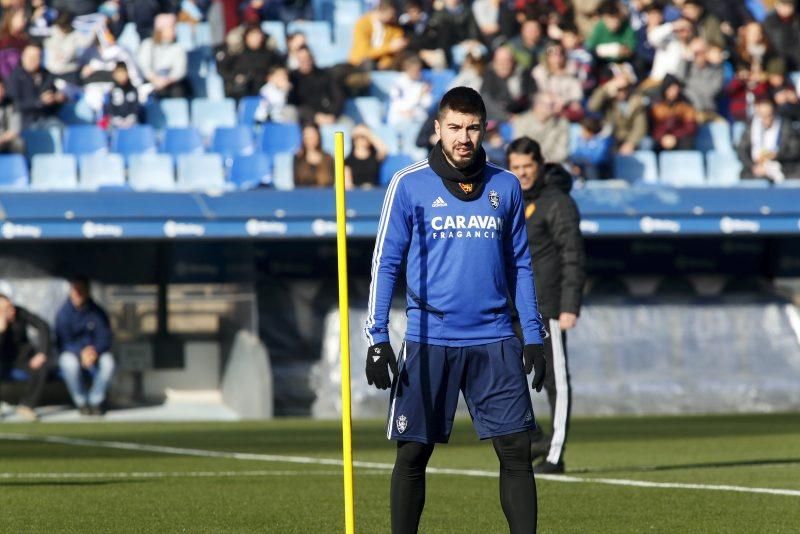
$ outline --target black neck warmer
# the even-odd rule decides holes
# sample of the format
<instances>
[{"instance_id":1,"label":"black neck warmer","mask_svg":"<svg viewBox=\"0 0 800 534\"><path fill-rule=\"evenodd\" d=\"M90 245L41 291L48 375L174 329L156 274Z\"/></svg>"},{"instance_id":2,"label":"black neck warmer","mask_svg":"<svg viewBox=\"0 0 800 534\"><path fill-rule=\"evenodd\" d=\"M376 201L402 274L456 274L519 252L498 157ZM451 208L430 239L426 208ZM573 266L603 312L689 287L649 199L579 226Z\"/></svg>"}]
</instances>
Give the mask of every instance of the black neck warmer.
<instances>
[{"instance_id":1,"label":"black neck warmer","mask_svg":"<svg viewBox=\"0 0 800 534\"><path fill-rule=\"evenodd\" d=\"M478 152L472 164L464 169L457 169L447 161L440 140L433 148L428 158L429 165L442 180L443 184L453 195L462 200L473 200L481 196L485 184L484 173L486 162L486 154L483 148L479 147Z\"/></svg>"}]
</instances>

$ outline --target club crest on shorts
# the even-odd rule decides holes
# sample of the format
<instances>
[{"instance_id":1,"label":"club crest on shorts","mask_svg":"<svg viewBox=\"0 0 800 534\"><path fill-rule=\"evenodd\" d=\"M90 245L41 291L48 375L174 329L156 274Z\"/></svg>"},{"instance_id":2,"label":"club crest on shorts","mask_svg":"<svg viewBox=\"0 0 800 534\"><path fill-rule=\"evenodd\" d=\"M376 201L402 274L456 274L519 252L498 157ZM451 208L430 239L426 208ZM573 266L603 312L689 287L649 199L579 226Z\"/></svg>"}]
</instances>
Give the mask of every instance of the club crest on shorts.
<instances>
[{"instance_id":1,"label":"club crest on shorts","mask_svg":"<svg viewBox=\"0 0 800 534\"><path fill-rule=\"evenodd\" d=\"M408 421L405 415L401 415L397 418L396 423L396 425L397 429L400 434L404 433L407 428L408 424Z\"/></svg>"},{"instance_id":2,"label":"club crest on shorts","mask_svg":"<svg viewBox=\"0 0 800 534\"><path fill-rule=\"evenodd\" d=\"M488 197L491 205L494 209L498 208L500 204L500 199L499 195L495 190L491 190L489 193Z\"/></svg>"}]
</instances>

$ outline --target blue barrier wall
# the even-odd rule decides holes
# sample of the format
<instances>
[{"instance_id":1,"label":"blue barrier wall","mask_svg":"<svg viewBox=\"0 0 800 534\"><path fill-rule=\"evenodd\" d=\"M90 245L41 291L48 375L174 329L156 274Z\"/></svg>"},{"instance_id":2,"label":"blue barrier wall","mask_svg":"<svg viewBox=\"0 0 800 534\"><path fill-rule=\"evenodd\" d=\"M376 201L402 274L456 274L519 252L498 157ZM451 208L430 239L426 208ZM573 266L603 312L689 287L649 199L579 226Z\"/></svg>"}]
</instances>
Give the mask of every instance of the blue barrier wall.
<instances>
[{"instance_id":1,"label":"blue barrier wall","mask_svg":"<svg viewBox=\"0 0 800 534\"><path fill-rule=\"evenodd\" d=\"M298 190L286 192L265 190L248 192L236 192L213 196L195 193L134 193L125 191L80 193L7 193L0 195L0 234L5 240L78 239L205 239L314 238L335 235L333 195L332 190ZM699 189L627 188L623 189L585 189L574 193L583 215L582 230L587 237L636 236L800 235L800 189ZM375 236L384 190L352 192L348 194L349 233L356 238L371 238Z\"/></svg>"}]
</instances>

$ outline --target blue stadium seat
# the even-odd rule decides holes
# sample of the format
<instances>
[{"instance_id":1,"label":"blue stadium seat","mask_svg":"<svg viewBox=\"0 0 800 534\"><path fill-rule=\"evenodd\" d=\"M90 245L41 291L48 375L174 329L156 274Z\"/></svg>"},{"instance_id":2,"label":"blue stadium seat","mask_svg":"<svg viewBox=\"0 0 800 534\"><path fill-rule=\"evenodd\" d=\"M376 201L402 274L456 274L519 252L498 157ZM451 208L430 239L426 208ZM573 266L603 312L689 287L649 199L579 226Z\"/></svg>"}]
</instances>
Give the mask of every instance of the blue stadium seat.
<instances>
[{"instance_id":1,"label":"blue stadium seat","mask_svg":"<svg viewBox=\"0 0 800 534\"><path fill-rule=\"evenodd\" d=\"M192 125L199 130L202 135L207 137L211 135L216 128L236 126L237 122L235 103L233 99L228 98L221 100L213 100L202 98L196 98L191 102Z\"/></svg>"},{"instance_id":2,"label":"blue stadium seat","mask_svg":"<svg viewBox=\"0 0 800 534\"><path fill-rule=\"evenodd\" d=\"M431 85L431 91L434 101L438 102L447 90L457 74L454 70L449 69L435 70L427 69L423 71L423 79Z\"/></svg>"},{"instance_id":3,"label":"blue stadium seat","mask_svg":"<svg viewBox=\"0 0 800 534\"><path fill-rule=\"evenodd\" d=\"M383 101L388 101L390 91L392 87L401 73L397 71L390 71L376 71L370 72L370 78L371 82L370 91L370 95L377 97Z\"/></svg>"},{"instance_id":4,"label":"blue stadium seat","mask_svg":"<svg viewBox=\"0 0 800 534\"><path fill-rule=\"evenodd\" d=\"M182 46L187 52L195 48L192 28L192 24L183 22L177 24L175 28L176 32L176 42Z\"/></svg>"},{"instance_id":5,"label":"blue stadium seat","mask_svg":"<svg viewBox=\"0 0 800 534\"><path fill-rule=\"evenodd\" d=\"M579 141L581 133L581 125L577 123L571 123L569 126L569 153L572 154L575 150Z\"/></svg>"},{"instance_id":6,"label":"blue stadium seat","mask_svg":"<svg viewBox=\"0 0 800 534\"><path fill-rule=\"evenodd\" d=\"M179 189L190 190L221 189L225 187L225 176L222 158L219 154L184 154L177 157L177 186Z\"/></svg>"},{"instance_id":7,"label":"blue stadium seat","mask_svg":"<svg viewBox=\"0 0 800 534\"><path fill-rule=\"evenodd\" d=\"M354 21L347 21L343 22L337 22L334 27L334 41L337 47L341 47L349 51L352 47L353 41L353 34L355 23ZM342 2L337 2L337 10L339 5Z\"/></svg>"},{"instance_id":8,"label":"blue stadium seat","mask_svg":"<svg viewBox=\"0 0 800 534\"><path fill-rule=\"evenodd\" d=\"M189 126L190 122L189 105L187 100L183 98L169 98L171 99L151 100L145 108L146 118L146 122L156 129L173 128L184 128Z\"/></svg>"},{"instance_id":9,"label":"blue stadium seat","mask_svg":"<svg viewBox=\"0 0 800 534\"><path fill-rule=\"evenodd\" d=\"M108 151L108 141L106 133L99 126L89 125L73 125L65 127L63 145L64 152L78 156L97 153L104 153Z\"/></svg>"},{"instance_id":10,"label":"blue stadium seat","mask_svg":"<svg viewBox=\"0 0 800 534\"><path fill-rule=\"evenodd\" d=\"M687 151L665 151L660 153L659 158L659 166L661 183L678 187L693 187L705 185L705 173L702 152L689 150Z\"/></svg>"},{"instance_id":11,"label":"blue stadium seat","mask_svg":"<svg viewBox=\"0 0 800 534\"><path fill-rule=\"evenodd\" d=\"M221 75L218 74L215 68L210 68L207 73L205 78L206 94L206 98L213 100L223 100L225 97L224 81Z\"/></svg>"},{"instance_id":12,"label":"blue stadium seat","mask_svg":"<svg viewBox=\"0 0 800 534\"><path fill-rule=\"evenodd\" d=\"M414 161L411 157L405 154L390 155L382 162L380 171L379 182L381 186L387 186L396 172L407 166L411 165Z\"/></svg>"},{"instance_id":13,"label":"blue stadium seat","mask_svg":"<svg viewBox=\"0 0 800 534\"><path fill-rule=\"evenodd\" d=\"M146 190L169 191L175 189L174 165L173 158L167 154L142 154L131 156L129 163L129 185L136 190Z\"/></svg>"},{"instance_id":14,"label":"blue stadium seat","mask_svg":"<svg viewBox=\"0 0 800 534\"><path fill-rule=\"evenodd\" d=\"M31 174L31 188L41 190L68 190L77 188L78 184L77 173L77 162L75 156L71 154L39 154L32 157Z\"/></svg>"},{"instance_id":15,"label":"blue stadium seat","mask_svg":"<svg viewBox=\"0 0 800 534\"><path fill-rule=\"evenodd\" d=\"M58 116L66 125L83 125L96 124L97 120L96 114L90 106L82 99L76 102L69 102L64 104L59 108Z\"/></svg>"},{"instance_id":16,"label":"blue stadium seat","mask_svg":"<svg viewBox=\"0 0 800 534\"><path fill-rule=\"evenodd\" d=\"M514 140L513 124L509 121L499 123L499 131L501 136L506 143L509 143Z\"/></svg>"},{"instance_id":17,"label":"blue stadium seat","mask_svg":"<svg viewBox=\"0 0 800 534\"><path fill-rule=\"evenodd\" d=\"M250 189L264 185L272 185L271 167L269 157L262 153L255 153L255 154L239 156L234 157L230 172L229 178L230 182L234 184L240 189Z\"/></svg>"},{"instance_id":18,"label":"blue stadium seat","mask_svg":"<svg viewBox=\"0 0 800 534\"><path fill-rule=\"evenodd\" d=\"M348 24L353 25L363 13L364 8L363 3L359 0L337 0L334 4L334 20L337 26L341 24Z\"/></svg>"},{"instance_id":19,"label":"blue stadium seat","mask_svg":"<svg viewBox=\"0 0 800 534\"><path fill-rule=\"evenodd\" d=\"M246 96L241 98L238 105L238 124L252 126L256 123L255 118L255 114L261 99L256 96Z\"/></svg>"},{"instance_id":20,"label":"blue stadium seat","mask_svg":"<svg viewBox=\"0 0 800 534\"><path fill-rule=\"evenodd\" d=\"M384 123L385 113L384 105L379 98L373 96L357 97L352 101L358 114L358 118L357 122L362 122L372 127Z\"/></svg>"},{"instance_id":21,"label":"blue stadium seat","mask_svg":"<svg viewBox=\"0 0 800 534\"><path fill-rule=\"evenodd\" d=\"M276 189L283 190L290 190L294 189L294 178L293 174L294 164L294 152L282 152L274 155L273 160L273 183Z\"/></svg>"},{"instance_id":22,"label":"blue stadium seat","mask_svg":"<svg viewBox=\"0 0 800 534\"><path fill-rule=\"evenodd\" d=\"M193 41L194 47L210 47L213 45L211 27L208 22L200 22L195 24L194 25L194 30Z\"/></svg>"},{"instance_id":23,"label":"blue stadium seat","mask_svg":"<svg viewBox=\"0 0 800 534\"><path fill-rule=\"evenodd\" d=\"M156 139L154 129L149 125L137 125L129 128L119 129L114 130L112 134L112 151L123 155L126 159L133 154L150 153L156 152Z\"/></svg>"},{"instance_id":24,"label":"blue stadium seat","mask_svg":"<svg viewBox=\"0 0 800 534\"><path fill-rule=\"evenodd\" d=\"M314 55L315 63L319 68L329 68L341 64L346 63L349 53L349 48L338 44L330 43L326 44L318 43L312 51Z\"/></svg>"},{"instance_id":25,"label":"blue stadium seat","mask_svg":"<svg viewBox=\"0 0 800 534\"><path fill-rule=\"evenodd\" d=\"M12 189L17 188L27 188L29 179L27 163L24 156L20 154L5 154L0 156L0 188L4 189L8 188Z\"/></svg>"},{"instance_id":26,"label":"blue stadium seat","mask_svg":"<svg viewBox=\"0 0 800 534\"><path fill-rule=\"evenodd\" d=\"M267 34L270 39L274 39L276 47L279 51L285 53L287 48L286 30L283 21L263 21L261 24L262 31Z\"/></svg>"},{"instance_id":27,"label":"blue stadium seat","mask_svg":"<svg viewBox=\"0 0 800 534\"><path fill-rule=\"evenodd\" d=\"M321 20L293 20L287 24L287 34L299 32L304 34L311 50L316 51L325 47L331 47L333 42L331 32L331 27L329 23Z\"/></svg>"},{"instance_id":28,"label":"blue stadium seat","mask_svg":"<svg viewBox=\"0 0 800 534\"><path fill-rule=\"evenodd\" d=\"M710 151L727 152L733 152L733 146L731 140L731 129L728 121L713 121L715 122L706 123L699 126L695 142L695 148L705 153Z\"/></svg>"},{"instance_id":29,"label":"blue stadium seat","mask_svg":"<svg viewBox=\"0 0 800 534\"><path fill-rule=\"evenodd\" d=\"M736 154L732 152L720 151L713 150L706 153L707 175L709 186L721 186L719 187L738 185L740 182L740 174L743 167Z\"/></svg>"},{"instance_id":30,"label":"blue stadium seat","mask_svg":"<svg viewBox=\"0 0 800 534\"><path fill-rule=\"evenodd\" d=\"M388 153L391 154L396 154L400 152L400 145L398 132L390 125L380 124L371 127L372 131L386 144Z\"/></svg>"},{"instance_id":31,"label":"blue stadium seat","mask_svg":"<svg viewBox=\"0 0 800 534\"><path fill-rule=\"evenodd\" d=\"M252 128L248 126L231 127L217 128L214 133L211 145L211 151L219 153L223 158L227 169L232 165L234 156L252 155L255 149Z\"/></svg>"},{"instance_id":32,"label":"blue stadium seat","mask_svg":"<svg viewBox=\"0 0 800 534\"><path fill-rule=\"evenodd\" d=\"M35 129L25 130L20 134L25 144L26 157L30 159L37 154L61 153L61 132L59 128L43 128L41 129Z\"/></svg>"},{"instance_id":33,"label":"blue stadium seat","mask_svg":"<svg viewBox=\"0 0 800 534\"><path fill-rule=\"evenodd\" d=\"M341 130L344 134L344 151L345 157L350 154L352 147L352 142L351 135L352 127L351 123L342 122L334 123L333 124L323 125L320 129L322 149L329 154L334 155L335 147L335 133Z\"/></svg>"},{"instance_id":34,"label":"blue stadium seat","mask_svg":"<svg viewBox=\"0 0 800 534\"><path fill-rule=\"evenodd\" d=\"M111 153L109 154L98 154L81 156L79 160L80 174L80 188L94 190L103 187L121 187L126 185L125 174L125 166L123 158L120 154Z\"/></svg>"},{"instance_id":35,"label":"blue stadium seat","mask_svg":"<svg viewBox=\"0 0 800 534\"><path fill-rule=\"evenodd\" d=\"M283 152L295 152L301 147L301 130L299 125L294 123L270 123L263 124L259 145L264 153L271 155Z\"/></svg>"},{"instance_id":36,"label":"blue stadium seat","mask_svg":"<svg viewBox=\"0 0 800 534\"><path fill-rule=\"evenodd\" d=\"M127 22L123 28L123 30L117 39L117 44L126 49L130 53L135 55L137 52L141 43L141 39L134 22Z\"/></svg>"},{"instance_id":37,"label":"blue stadium seat","mask_svg":"<svg viewBox=\"0 0 800 534\"><path fill-rule=\"evenodd\" d=\"M203 142L200 133L192 126L187 128L169 128L165 131L162 145L161 152L172 155L174 157L183 154L200 154L204 152Z\"/></svg>"},{"instance_id":38,"label":"blue stadium seat","mask_svg":"<svg viewBox=\"0 0 800 534\"><path fill-rule=\"evenodd\" d=\"M772 187L773 183L771 180L764 178L746 178L748 179L743 179L736 185L739 187L755 189L761 189L768 188Z\"/></svg>"},{"instance_id":39,"label":"blue stadium seat","mask_svg":"<svg viewBox=\"0 0 800 534\"><path fill-rule=\"evenodd\" d=\"M636 151L631 156L626 156L618 154L614 156L613 169L613 176L631 183L642 182L652 184L658 183L658 168L655 153L651 151Z\"/></svg>"},{"instance_id":40,"label":"blue stadium seat","mask_svg":"<svg viewBox=\"0 0 800 534\"><path fill-rule=\"evenodd\" d=\"M416 146L416 142L419 135L422 124L415 124L409 123L400 130L400 152L410 156L414 161L426 158L428 154L428 149Z\"/></svg>"}]
</instances>

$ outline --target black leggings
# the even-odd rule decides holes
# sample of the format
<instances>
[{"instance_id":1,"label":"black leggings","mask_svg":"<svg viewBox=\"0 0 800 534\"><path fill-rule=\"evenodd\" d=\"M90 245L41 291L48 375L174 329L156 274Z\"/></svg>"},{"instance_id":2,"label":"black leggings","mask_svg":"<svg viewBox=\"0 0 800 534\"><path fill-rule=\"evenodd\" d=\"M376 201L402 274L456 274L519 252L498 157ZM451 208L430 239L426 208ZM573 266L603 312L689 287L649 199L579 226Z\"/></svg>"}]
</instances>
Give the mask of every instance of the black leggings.
<instances>
[{"instance_id":1,"label":"black leggings","mask_svg":"<svg viewBox=\"0 0 800 534\"><path fill-rule=\"evenodd\" d=\"M510 534L531 534L536 532L537 512L537 501L535 483L532 470L530 452L530 439L526 431L494 438L492 442L500 463L500 479L499 484L501 505L509 525ZM425 471L434 448L434 444L425 444L400 440L397 444L397 456L392 476L390 496L392 534L416 534L425 502Z\"/></svg>"}]
</instances>

